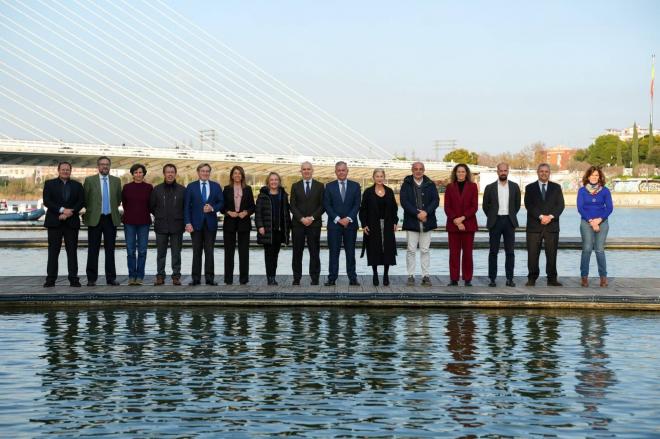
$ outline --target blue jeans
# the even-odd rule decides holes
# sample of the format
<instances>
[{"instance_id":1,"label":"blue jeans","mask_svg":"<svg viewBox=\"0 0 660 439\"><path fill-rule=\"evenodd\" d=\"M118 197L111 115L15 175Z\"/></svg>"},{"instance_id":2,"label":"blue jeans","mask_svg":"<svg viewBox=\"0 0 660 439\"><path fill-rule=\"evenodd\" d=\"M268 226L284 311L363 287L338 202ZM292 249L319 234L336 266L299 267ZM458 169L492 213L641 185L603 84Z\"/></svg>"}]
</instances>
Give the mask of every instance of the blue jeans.
<instances>
[{"instance_id":1,"label":"blue jeans","mask_svg":"<svg viewBox=\"0 0 660 439\"><path fill-rule=\"evenodd\" d=\"M581 220L580 226L580 230L582 241L582 249L580 269L582 277L587 277L589 273L589 268L592 250L595 251L598 268L599 276L603 278L607 276L606 260L604 248L609 228L609 224L607 220L601 223L599 232L594 231L587 221Z\"/></svg>"},{"instance_id":2,"label":"blue jeans","mask_svg":"<svg viewBox=\"0 0 660 439\"><path fill-rule=\"evenodd\" d=\"M145 273L145 267L147 252L147 248L150 224L139 225L125 224L124 229L127 251L127 261L130 279L144 279ZM137 259L136 256L136 249L137 251Z\"/></svg>"}]
</instances>

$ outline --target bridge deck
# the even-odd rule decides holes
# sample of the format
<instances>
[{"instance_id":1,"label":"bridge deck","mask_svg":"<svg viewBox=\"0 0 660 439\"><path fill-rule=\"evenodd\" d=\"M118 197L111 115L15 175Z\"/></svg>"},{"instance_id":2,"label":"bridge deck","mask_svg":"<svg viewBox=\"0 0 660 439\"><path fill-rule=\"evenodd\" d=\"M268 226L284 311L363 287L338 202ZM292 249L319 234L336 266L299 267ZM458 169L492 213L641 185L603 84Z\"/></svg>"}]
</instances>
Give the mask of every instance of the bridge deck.
<instances>
[{"instance_id":1,"label":"bridge deck","mask_svg":"<svg viewBox=\"0 0 660 439\"><path fill-rule=\"evenodd\" d=\"M43 277L0 276L0 309L18 306L108 306L199 305L224 306L363 306L386 307L476 307L499 308L574 308L660 311L660 278L612 278L609 288L598 288L596 279L592 279L593 287L581 289L578 278L562 278L565 287L548 287L541 278L535 287L524 287L525 278L516 278L516 287L504 287L502 280L496 288L488 288L488 278L478 277L473 280L474 287L447 287L448 278L444 276L432 276L433 287L406 287L406 276L391 276L391 286L371 286L371 276L360 276L361 286L349 286L345 278L341 278L335 287L311 286L308 277L304 278L301 286L291 286L291 276L278 276L279 286L268 286L264 276L251 276L249 285L188 286L189 276L183 277L184 286L175 287L167 279L167 285L156 287L152 285L153 277L148 275L145 286L128 286L126 276L118 276L121 286L106 286L101 278L97 287L86 287L82 278L83 288L70 288L66 279L61 279L55 288L42 289Z\"/></svg>"}]
</instances>

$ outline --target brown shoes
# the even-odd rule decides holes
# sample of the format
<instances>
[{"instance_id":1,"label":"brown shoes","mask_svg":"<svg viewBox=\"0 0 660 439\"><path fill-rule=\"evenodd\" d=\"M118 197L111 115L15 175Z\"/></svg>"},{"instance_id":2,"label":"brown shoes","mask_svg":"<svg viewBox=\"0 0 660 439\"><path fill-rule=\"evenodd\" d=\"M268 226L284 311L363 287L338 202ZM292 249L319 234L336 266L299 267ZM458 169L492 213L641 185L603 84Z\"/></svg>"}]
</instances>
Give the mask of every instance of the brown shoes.
<instances>
[{"instance_id":1,"label":"brown shoes","mask_svg":"<svg viewBox=\"0 0 660 439\"><path fill-rule=\"evenodd\" d=\"M588 277L584 276L582 277L581 278L581 287L585 288L589 286Z\"/></svg>"},{"instance_id":2,"label":"brown shoes","mask_svg":"<svg viewBox=\"0 0 660 439\"><path fill-rule=\"evenodd\" d=\"M608 282L607 277L600 277L600 287L608 287Z\"/></svg>"},{"instance_id":3,"label":"brown shoes","mask_svg":"<svg viewBox=\"0 0 660 439\"><path fill-rule=\"evenodd\" d=\"M182 285L181 281L179 277L173 277L172 280L173 285L178 286Z\"/></svg>"},{"instance_id":4,"label":"brown shoes","mask_svg":"<svg viewBox=\"0 0 660 439\"><path fill-rule=\"evenodd\" d=\"M164 284L164 277L160 276L157 276L155 282L154 281L154 286L160 286Z\"/></svg>"}]
</instances>

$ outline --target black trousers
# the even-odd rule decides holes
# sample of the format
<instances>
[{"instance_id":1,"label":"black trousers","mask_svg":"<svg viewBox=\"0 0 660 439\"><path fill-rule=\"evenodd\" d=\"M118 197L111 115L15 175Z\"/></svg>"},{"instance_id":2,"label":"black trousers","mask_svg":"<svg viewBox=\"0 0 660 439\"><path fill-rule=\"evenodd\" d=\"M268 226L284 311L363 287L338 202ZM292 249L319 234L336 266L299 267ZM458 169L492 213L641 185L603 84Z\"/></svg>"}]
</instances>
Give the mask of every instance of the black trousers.
<instances>
[{"instance_id":1,"label":"black trousers","mask_svg":"<svg viewBox=\"0 0 660 439\"><path fill-rule=\"evenodd\" d=\"M217 230L210 231L208 227L204 222L202 229L198 231L193 231L191 235L193 251L192 272L191 274L193 282L201 282L201 274L202 252L204 253L204 266L205 280L207 283L214 282L214 246Z\"/></svg>"},{"instance_id":2,"label":"black trousers","mask_svg":"<svg viewBox=\"0 0 660 439\"><path fill-rule=\"evenodd\" d=\"M56 282L58 275L58 261L63 238L67 256L68 280L71 282L78 281L78 269L77 252L79 229L69 227L61 224L57 227L47 227L48 239L48 250L47 273L46 282Z\"/></svg>"},{"instance_id":3,"label":"black trousers","mask_svg":"<svg viewBox=\"0 0 660 439\"><path fill-rule=\"evenodd\" d=\"M156 233L157 257L157 275L160 276L165 277L166 273L165 269L166 265L167 251L169 245L171 252L172 278L180 278L181 274L181 256L183 233Z\"/></svg>"},{"instance_id":4,"label":"black trousers","mask_svg":"<svg viewBox=\"0 0 660 439\"><path fill-rule=\"evenodd\" d=\"M238 246L239 264L239 283L247 283L249 280L249 251L250 231L227 231L223 230L224 252L224 279L225 283L233 283L234 264L236 247Z\"/></svg>"},{"instance_id":5,"label":"black trousers","mask_svg":"<svg viewBox=\"0 0 660 439\"><path fill-rule=\"evenodd\" d=\"M539 265L539 260L542 242L544 243L546 260L546 272L548 280L557 280L557 274L556 263L559 232L550 232L543 230L540 232L527 232L528 270L528 278L535 281L539 276L540 272Z\"/></svg>"},{"instance_id":6,"label":"black trousers","mask_svg":"<svg viewBox=\"0 0 660 439\"><path fill-rule=\"evenodd\" d=\"M277 267L278 263L278 256L281 248L282 240L282 231L273 231L273 244L264 244L264 255L265 259L266 275L270 277L276 276Z\"/></svg>"},{"instance_id":7,"label":"black trousers","mask_svg":"<svg viewBox=\"0 0 660 439\"><path fill-rule=\"evenodd\" d=\"M299 280L302 276L302 263L305 243L306 241L309 253L309 272L311 279L318 282L321 267L320 260L320 243L321 227L298 227L292 228L292 244L293 248L292 263L293 278Z\"/></svg>"},{"instance_id":8,"label":"black trousers","mask_svg":"<svg viewBox=\"0 0 660 439\"><path fill-rule=\"evenodd\" d=\"M111 282L116 280L115 255L115 248L117 228L113 223L111 215L101 215L98 225L93 227L88 227L88 253L86 271L88 282L96 282L98 278L98 260L101 244L103 238L103 243L105 259L105 270L106 282Z\"/></svg>"},{"instance_id":9,"label":"black trousers","mask_svg":"<svg viewBox=\"0 0 660 439\"><path fill-rule=\"evenodd\" d=\"M515 230L508 215L502 215L497 218L495 225L489 231L489 241L490 247L488 263L488 275L491 280L497 279L497 262L501 238L504 237L505 261L505 271L507 280L513 278L515 259L514 245L515 239Z\"/></svg>"}]
</instances>

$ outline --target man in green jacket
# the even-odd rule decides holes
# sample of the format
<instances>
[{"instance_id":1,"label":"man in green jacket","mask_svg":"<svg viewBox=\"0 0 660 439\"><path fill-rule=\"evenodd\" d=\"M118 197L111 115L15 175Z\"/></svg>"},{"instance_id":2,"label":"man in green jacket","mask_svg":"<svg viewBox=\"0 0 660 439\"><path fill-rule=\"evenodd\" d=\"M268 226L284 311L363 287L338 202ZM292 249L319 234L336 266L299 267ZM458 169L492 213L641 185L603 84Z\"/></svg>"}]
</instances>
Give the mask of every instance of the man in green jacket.
<instances>
[{"instance_id":1,"label":"man in green jacket","mask_svg":"<svg viewBox=\"0 0 660 439\"><path fill-rule=\"evenodd\" d=\"M114 254L117 228L121 220L118 208L121 201L121 182L119 178L109 175L111 160L105 156L97 158L98 174L85 178L84 187L86 211L83 217L83 221L88 227L88 254L86 270L87 278L87 286L95 286L98 278L98 259L102 236L105 255L105 273L107 285L120 285L116 280L116 272Z\"/></svg>"}]
</instances>

